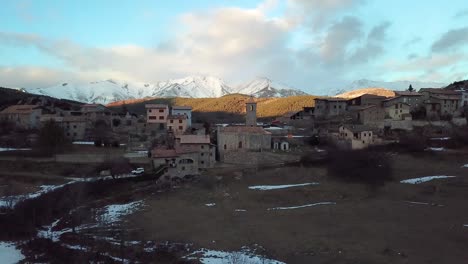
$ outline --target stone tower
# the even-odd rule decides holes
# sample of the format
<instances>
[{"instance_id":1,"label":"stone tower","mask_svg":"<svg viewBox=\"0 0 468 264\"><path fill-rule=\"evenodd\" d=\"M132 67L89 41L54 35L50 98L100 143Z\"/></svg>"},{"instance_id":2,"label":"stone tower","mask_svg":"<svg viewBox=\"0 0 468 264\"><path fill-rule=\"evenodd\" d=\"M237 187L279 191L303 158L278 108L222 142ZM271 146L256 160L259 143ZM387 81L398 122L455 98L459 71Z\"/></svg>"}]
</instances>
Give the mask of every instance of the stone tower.
<instances>
[{"instance_id":1,"label":"stone tower","mask_svg":"<svg viewBox=\"0 0 468 264\"><path fill-rule=\"evenodd\" d=\"M246 126L251 127L256 126L257 124L257 115L256 117L257 104L254 100L252 96L246 103Z\"/></svg>"}]
</instances>

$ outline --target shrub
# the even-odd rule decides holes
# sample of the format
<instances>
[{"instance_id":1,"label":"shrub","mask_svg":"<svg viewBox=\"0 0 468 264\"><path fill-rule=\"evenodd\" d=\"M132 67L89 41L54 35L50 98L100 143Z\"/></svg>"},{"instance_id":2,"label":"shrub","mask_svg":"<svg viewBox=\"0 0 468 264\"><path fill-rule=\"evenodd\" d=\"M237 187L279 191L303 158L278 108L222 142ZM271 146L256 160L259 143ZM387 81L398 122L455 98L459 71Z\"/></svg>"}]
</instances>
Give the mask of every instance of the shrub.
<instances>
[{"instance_id":1,"label":"shrub","mask_svg":"<svg viewBox=\"0 0 468 264\"><path fill-rule=\"evenodd\" d=\"M391 164L385 153L368 150L346 150L342 151L338 150L334 150L329 153L328 174L331 177L348 182L364 183L374 188L375 187L383 186L386 181L392 180Z\"/></svg>"}]
</instances>

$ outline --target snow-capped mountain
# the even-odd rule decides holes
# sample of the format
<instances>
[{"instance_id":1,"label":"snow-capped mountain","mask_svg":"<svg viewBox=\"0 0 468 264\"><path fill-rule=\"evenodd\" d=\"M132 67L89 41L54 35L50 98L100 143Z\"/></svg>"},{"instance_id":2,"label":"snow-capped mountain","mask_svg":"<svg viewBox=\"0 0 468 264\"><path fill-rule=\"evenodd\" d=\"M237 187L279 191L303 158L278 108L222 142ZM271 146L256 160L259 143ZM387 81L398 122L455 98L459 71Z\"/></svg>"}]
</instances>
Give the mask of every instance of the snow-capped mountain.
<instances>
[{"instance_id":1,"label":"snow-capped mountain","mask_svg":"<svg viewBox=\"0 0 468 264\"><path fill-rule=\"evenodd\" d=\"M250 82L245 85L239 86L235 89L228 85L222 80L218 78L209 76L189 76L189 77L178 79L173 79L152 84L144 83L133 83L115 80L109 80L85 83L69 82L65 82L51 87L26 89L26 91L31 93L49 96L62 99L66 99L88 103L95 103L106 104L116 101L149 97L175 97L208 98L219 97L233 93L241 93L258 97L283 97L304 94L302 91L291 89L284 85L277 84L266 78L260 78Z\"/></svg>"},{"instance_id":2,"label":"snow-capped mountain","mask_svg":"<svg viewBox=\"0 0 468 264\"><path fill-rule=\"evenodd\" d=\"M158 82L154 87L151 96L158 97L188 97L197 98L216 97L220 97L231 93L231 88L227 85L220 79L215 77L207 76L191 76L185 78L166 81L164 82Z\"/></svg>"},{"instance_id":3,"label":"snow-capped mountain","mask_svg":"<svg viewBox=\"0 0 468 264\"><path fill-rule=\"evenodd\" d=\"M278 83L271 80L267 78L257 78L252 81L238 86L233 90L237 93L249 95L256 97L266 98L271 97L284 97L300 95L305 95L306 93L302 91L297 89L293 89L283 84Z\"/></svg>"},{"instance_id":4,"label":"snow-capped mountain","mask_svg":"<svg viewBox=\"0 0 468 264\"><path fill-rule=\"evenodd\" d=\"M438 88L447 86L443 83L431 82L407 81L406 80L400 81L389 82L381 81L376 81L365 79L357 80L342 88L337 89L333 89L328 92L328 95L335 95L362 88L385 88L391 90L404 90L408 89L409 85L411 84L413 88L417 90L421 88Z\"/></svg>"}]
</instances>

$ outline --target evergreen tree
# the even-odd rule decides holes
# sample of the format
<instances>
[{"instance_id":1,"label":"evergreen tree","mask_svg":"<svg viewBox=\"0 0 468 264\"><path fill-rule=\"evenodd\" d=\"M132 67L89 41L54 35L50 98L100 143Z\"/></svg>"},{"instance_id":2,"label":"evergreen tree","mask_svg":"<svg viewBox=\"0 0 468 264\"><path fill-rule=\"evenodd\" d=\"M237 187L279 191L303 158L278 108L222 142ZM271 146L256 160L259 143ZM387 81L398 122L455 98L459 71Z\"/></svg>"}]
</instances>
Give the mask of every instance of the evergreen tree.
<instances>
[{"instance_id":1,"label":"evergreen tree","mask_svg":"<svg viewBox=\"0 0 468 264\"><path fill-rule=\"evenodd\" d=\"M410 83L408 90L408 91L413 92L414 90L414 89Z\"/></svg>"}]
</instances>

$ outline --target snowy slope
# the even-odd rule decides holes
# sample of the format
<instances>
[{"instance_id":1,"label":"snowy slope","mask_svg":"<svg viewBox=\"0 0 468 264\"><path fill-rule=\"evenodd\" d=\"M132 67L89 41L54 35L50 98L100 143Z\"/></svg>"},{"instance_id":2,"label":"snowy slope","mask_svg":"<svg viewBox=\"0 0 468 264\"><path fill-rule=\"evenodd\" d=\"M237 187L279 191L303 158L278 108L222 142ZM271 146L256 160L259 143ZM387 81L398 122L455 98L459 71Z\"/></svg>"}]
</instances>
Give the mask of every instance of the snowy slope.
<instances>
[{"instance_id":1,"label":"snowy slope","mask_svg":"<svg viewBox=\"0 0 468 264\"><path fill-rule=\"evenodd\" d=\"M307 94L301 90L293 89L283 84L278 83L271 80L267 78L256 78L256 79L247 83L241 85L236 88L235 91L237 93L249 95L256 97L268 98L269 97L283 97L301 95Z\"/></svg>"},{"instance_id":2,"label":"snowy slope","mask_svg":"<svg viewBox=\"0 0 468 264\"><path fill-rule=\"evenodd\" d=\"M411 84L413 88L417 90L421 88L436 88L445 87L447 84L432 82L405 81L384 82L386 81L376 81L365 79L362 79L354 81L345 87L336 89L333 89L329 91L328 95L332 95L332 96L350 91L356 90L362 88L383 88L391 90L404 90L408 89L409 85Z\"/></svg>"},{"instance_id":3,"label":"snowy slope","mask_svg":"<svg viewBox=\"0 0 468 264\"><path fill-rule=\"evenodd\" d=\"M203 98L220 97L231 93L231 88L227 85L220 79L215 77L207 76L190 76L185 78L166 81L164 82L158 82L154 87L152 94L152 96L159 97L180 97Z\"/></svg>"}]
</instances>

